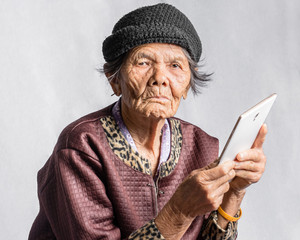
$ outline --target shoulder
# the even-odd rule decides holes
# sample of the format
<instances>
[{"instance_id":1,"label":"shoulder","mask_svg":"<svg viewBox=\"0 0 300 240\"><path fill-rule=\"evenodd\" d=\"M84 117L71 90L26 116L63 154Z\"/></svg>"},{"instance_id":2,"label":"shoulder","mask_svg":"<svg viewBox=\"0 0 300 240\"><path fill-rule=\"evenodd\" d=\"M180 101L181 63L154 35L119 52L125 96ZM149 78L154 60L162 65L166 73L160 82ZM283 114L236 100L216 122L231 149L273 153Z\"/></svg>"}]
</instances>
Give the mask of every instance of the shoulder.
<instances>
[{"instance_id":1,"label":"shoulder","mask_svg":"<svg viewBox=\"0 0 300 240\"><path fill-rule=\"evenodd\" d=\"M105 137L103 129L101 124L100 119L111 114L111 109L113 105L110 106L84 116L73 122L64 128L59 137L53 152L48 160L38 173L38 179L39 191L42 191L49 183L54 181L57 175L61 175L67 173L69 169L73 168L78 169L89 168L88 166L96 167L100 170L99 152L106 147L102 144Z\"/></svg>"},{"instance_id":2,"label":"shoulder","mask_svg":"<svg viewBox=\"0 0 300 240\"><path fill-rule=\"evenodd\" d=\"M200 128L192 124L177 118L172 118L176 121L180 122L180 126L182 134L182 146L181 155L187 157L185 156L190 156L192 160L197 162L197 168L201 168L207 166L213 162L218 158L219 150L219 143L218 139L210 135Z\"/></svg>"},{"instance_id":3,"label":"shoulder","mask_svg":"<svg viewBox=\"0 0 300 240\"><path fill-rule=\"evenodd\" d=\"M80 118L73 122L63 129L58 139L54 152L58 152L64 149L72 149L85 152L82 150L85 149L99 138L103 132L102 126L100 122L100 119L106 116L111 116L111 111L113 104L100 110L89 114Z\"/></svg>"},{"instance_id":4,"label":"shoulder","mask_svg":"<svg viewBox=\"0 0 300 240\"><path fill-rule=\"evenodd\" d=\"M195 141L199 141L199 140L207 142L209 144L218 145L219 142L217 138L207 133L199 127L195 125L185 121L174 117L170 119L173 119L179 122L180 122L181 132L182 130L183 139L189 139Z\"/></svg>"}]
</instances>

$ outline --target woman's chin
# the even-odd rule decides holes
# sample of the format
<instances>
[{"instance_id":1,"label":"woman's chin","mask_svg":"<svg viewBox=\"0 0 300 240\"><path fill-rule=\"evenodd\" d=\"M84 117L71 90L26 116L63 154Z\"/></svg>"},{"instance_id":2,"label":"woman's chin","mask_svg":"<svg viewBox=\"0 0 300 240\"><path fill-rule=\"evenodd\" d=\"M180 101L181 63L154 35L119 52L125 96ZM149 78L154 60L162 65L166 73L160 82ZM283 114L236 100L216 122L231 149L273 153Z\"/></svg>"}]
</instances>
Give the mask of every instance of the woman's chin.
<instances>
[{"instance_id":1,"label":"woman's chin","mask_svg":"<svg viewBox=\"0 0 300 240\"><path fill-rule=\"evenodd\" d=\"M144 113L146 117L151 118L155 118L159 119L164 118L169 118L175 115L175 111L174 114L172 110L169 106L169 108L165 107L159 107L157 108L153 108L147 109Z\"/></svg>"}]
</instances>

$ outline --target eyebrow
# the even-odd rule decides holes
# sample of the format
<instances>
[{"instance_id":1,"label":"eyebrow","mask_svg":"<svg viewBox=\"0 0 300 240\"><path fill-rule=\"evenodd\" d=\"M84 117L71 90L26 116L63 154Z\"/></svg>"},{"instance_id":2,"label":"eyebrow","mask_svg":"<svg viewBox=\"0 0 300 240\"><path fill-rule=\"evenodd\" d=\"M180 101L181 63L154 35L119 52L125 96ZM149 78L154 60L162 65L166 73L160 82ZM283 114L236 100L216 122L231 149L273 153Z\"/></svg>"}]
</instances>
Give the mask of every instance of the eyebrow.
<instances>
[{"instance_id":1,"label":"eyebrow","mask_svg":"<svg viewBox=\"0 0 300 240\"><path fill-rule=\"evenodd\" d=\"M154 57L144 52L138 52L136 56L133 58L138 59L145 58L153 60L154 58Z\"/></svg>"},{"instance_id":2,"label":"eyebrow","mask_svg":"<svg viewBox=\"0 0 300 240\"><path fill-rule=\"evenodd\" d=\"M136 60L144 58L149 59L153 61L155 60L155 58L152 54L148 54L144 52L138 52L134 57L134 61L138 61ZM168 62L180 61L184 61L184 57L179 55L172 55L168 57Z\"/></svg>"},{"instance_id":3,"label":"eyebrow","mask_svg":"<svg viewBox=\"0 0 300 240\"><path fill-rule=\"evenodd\" d=\"M182 56L176 55L178 56L173 56L172 61L178 61L176 60L180 61L183 61L184 59L184 57Z\"/></svg>"}]
</instances>

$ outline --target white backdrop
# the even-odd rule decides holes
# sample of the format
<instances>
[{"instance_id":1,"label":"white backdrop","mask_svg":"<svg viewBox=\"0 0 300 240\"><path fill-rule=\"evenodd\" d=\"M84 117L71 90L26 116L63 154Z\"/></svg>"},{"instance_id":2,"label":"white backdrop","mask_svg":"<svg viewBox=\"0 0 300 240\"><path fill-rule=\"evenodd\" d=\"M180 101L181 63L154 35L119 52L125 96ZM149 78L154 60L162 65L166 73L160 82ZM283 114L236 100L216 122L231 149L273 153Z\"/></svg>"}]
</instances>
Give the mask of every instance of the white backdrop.
<instances>
[{"instance_id":1,"label":"white backdrop","mask_svg":"<svg viewBox=\"0 0 300 240\"><path fill-rule=\"evenodd\" d=\"M112 92L104 77L98 74L96 70L104 62L101 50L102 42L110 33L115 22L127 12L140 6L152 4L160 1L80 0L1 0L0 5L0 99L0 191L1 195L0 212L0 239L26 239L32 223L38 212L38 203L36 191L36 175L51 153L60 132L67 124L83 115L101 108L113 102L116 98L110 96ZM258 101L276 91L279 96L267 120L269 132L265 145L265 152L268 158L267 169L261 181L249 189L242 206L243 216L239 224L239 239L245 240L262 239L299 239L300 219L299 141L300 130L299 92L300 88L300 3L296 0L283 1L277 0L216 0L212 1L198 0L180 1L164 1L172 3L187 15L194 24L203 43L205 69L214 72L214 81L197 97L190 96L182 103L177 116L193 123L220 139L220 147L223 147L238 115Z\"/></svg>"}]
</instances>

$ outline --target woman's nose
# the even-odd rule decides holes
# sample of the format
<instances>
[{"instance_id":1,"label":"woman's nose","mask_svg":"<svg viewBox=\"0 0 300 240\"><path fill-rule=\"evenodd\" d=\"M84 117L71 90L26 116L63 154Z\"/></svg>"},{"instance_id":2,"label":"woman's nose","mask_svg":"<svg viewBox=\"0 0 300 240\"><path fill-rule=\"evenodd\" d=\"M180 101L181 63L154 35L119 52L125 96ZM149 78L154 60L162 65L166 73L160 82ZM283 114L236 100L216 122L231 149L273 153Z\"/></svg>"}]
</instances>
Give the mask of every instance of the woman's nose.
<instances>
[{"instance_id":1,"label":"woman's nose","mask_svg":"<svg viewBox=\"0 0 300 240\"><path fill-rule=\"evenodd\" d=\"M153 74L150 79L149 82L150 86L167 86L168 84L167 72L165 68L166 67L156 67L154 70Z\"/></svg>"}]
</instances>

